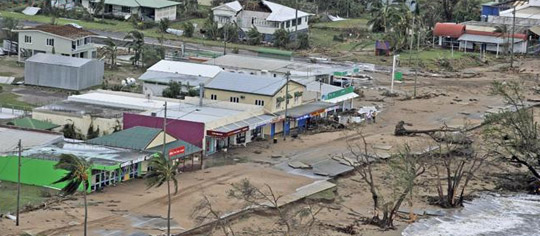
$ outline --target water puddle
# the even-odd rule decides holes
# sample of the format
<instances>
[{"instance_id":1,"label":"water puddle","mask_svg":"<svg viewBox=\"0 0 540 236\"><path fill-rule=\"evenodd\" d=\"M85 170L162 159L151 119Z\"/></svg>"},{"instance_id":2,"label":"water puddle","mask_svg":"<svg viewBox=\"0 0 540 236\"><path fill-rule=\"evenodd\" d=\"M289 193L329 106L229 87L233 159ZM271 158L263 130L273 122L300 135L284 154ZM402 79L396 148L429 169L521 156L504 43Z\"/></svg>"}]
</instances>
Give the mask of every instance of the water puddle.
<instances>
[{"instance_id":1,"label":"water puddle","mask_svg":"<svg viewBox=\"0 0 540 236\"><path fill-rule=\"evenodd\" d=\"M402 236L490 236L532 236L536 235L540 236L540 196L526 195L516 195L512 196L496 195L488 195L486 194L469 202L465 203L465 207L446 216L438 217L433 217L421 220L411 225L404 230Z\"/></svg>"}]
</instances>

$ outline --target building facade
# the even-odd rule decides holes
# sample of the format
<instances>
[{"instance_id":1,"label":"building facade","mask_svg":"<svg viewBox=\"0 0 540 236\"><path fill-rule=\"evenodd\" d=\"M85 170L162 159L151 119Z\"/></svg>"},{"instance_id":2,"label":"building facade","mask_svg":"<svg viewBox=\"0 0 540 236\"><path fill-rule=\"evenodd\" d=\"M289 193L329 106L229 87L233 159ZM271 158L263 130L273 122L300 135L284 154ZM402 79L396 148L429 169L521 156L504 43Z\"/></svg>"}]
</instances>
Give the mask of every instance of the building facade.
<instances>
[{"instance_id":1,"label":"building facade","mask_svg":"<svg viewBox=\"0 0 540 236\"><path fill-rule=\"evenodd\" d=\"M95 14L103 14L118 17L126 18L135 15L143 19L143 20L148 19L158 22L162 19L176 20L177 10L177 6L181 3L165 0L105 0L105 4L103 12L96 13L94 11L96 4L99 4L100 0L82 0L82 6L89 10L90 13Z\"/></svg>"},{"instance_id":2,"label":"building facade","mask_svg":"<svg viewBox=\"0 0 540 236\"><path fill-rule=\"evenodd\" d=\"M89 31L75 27L71 25L39 25L35 27L15 30L12 31L18 33L19 51L18 56L19 62L27 58L39 53L57 54L70 57L85 58L96 58L97 54L97 50L95 46L92 42L92 36L96 35Z\"/></svg>"},{"instance_id":3,"label":"building facade","mask_svg":"<svg viewBox=\"0 0 540 236\"><path fill-rule=\"evenodd\" d=\"M231 2L212 8L215 22L218 23L218 27L221 27L226 24L230 23L234 23L245 32L247 32L253 28L260 32L263 36L263 41L272 41L274 32L279 29L284 29L291 32L295 31L302 32L306 32L308 29L308 21L311 14L298 10L279 4L263 0L258 2L246 2L244 6L238 1Z\"/></svg>"}]
</instances>

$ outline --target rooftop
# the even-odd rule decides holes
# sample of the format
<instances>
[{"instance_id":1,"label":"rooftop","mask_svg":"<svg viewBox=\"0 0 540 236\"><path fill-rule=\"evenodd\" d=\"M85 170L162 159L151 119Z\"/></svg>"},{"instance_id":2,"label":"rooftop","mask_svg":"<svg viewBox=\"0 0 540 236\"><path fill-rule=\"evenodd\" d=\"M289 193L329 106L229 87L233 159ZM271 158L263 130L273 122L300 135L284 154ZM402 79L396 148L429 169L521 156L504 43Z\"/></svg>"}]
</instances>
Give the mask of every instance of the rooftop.
<instances>
[{"instance_id":1,"label":"rooftop","mask_svg":"<svg viewBox=\"0 0 540 236\"><path fill-rule=\"evenodd\" d=\"M114 148L96 145L91 145L83 143L68 143L60 142L52 145L37 147L27 150L22 153L23 156L28 157L43 159L57 160L61 154L72 154L78 157L84 158L94 164L108 166L116 166L120 164L143 159L151 155L151 152L131 150L129 149Z\"/></svg>"},{"instance_id":2,"label":"rooftop","mask_svg":"<svg viewBox=\"0 0 540 236\"><path fill-rule=\"evenodd\" d=\"M215 78L205 85L205 88L220 90L232 91L244 93L256 94L268 96L272 96L276 94L279 90L285 86L287 80L283 78L263 76L259 76L235 73L231 72L220 72Z\"/></svg>"},{"instance_id":3,"label":"rooftop","mask_svg":"<svg viewBox=\"0 0 540 236\"><path fill-rule=\"evenodd\" d=\"M11 123L15 126L25 128L31 129L50 130L58 127L61 125L54 124L50 122L42 121L33 119L29 117L23 117L25 118L21 118L10 121L9 123Z\"/></svg>"},{"instance_id":4,"label":"rooftop","mask_svg":"<svg viewBox=\"0 0 540 236\"><path fill-rule=\"evenodd\" d=\"M73 101L68 99L66 100L44 106L33 109L36 111L43 112L60 113L69 114L74 116L78 116L89 115L96 117L111 118L115 118L122 117L124 112L137 113L144 111L139 109L133 108L124 108L116 106L110 106L104 105L107 103L97 104L92 104L81 102Z\"/></svg>"},{"instance_id":5,"label":"rooftop","mask_svg":"<svg viewBox=\"0 0 540 236\"><path fill-rule=\"evenodd\" d=\"M147 71L167 72L170 73L187 75L203 77L212 78L218 74L222 69L216 66L184 62L175 61L161 60L148 69Z\"/></svg>"},{"instance_id":6,"label":"rooftop","mask_svg":"<svg viewBox=\"0 0 540 236\"><path fill-rule=\"evenodd\" d=\"M289 117L298 118L303 116L308 115L313 112L317 112L318 111L327 109L335 106L336 105L326 102L310 102L312 103L302 104L302 105L291 108L288 109L287 117L288 116ZM281 111L276 114L278 115L284 115L285 111Z\"/></svg>"},{"instance_id":7,"label":"rooftop","mask_svg":"<svg viewBox=\"0 0 540 236\"><path fill-rule=\"evenodd\" d=\"M171 82L171 81L178 82L184 85L188 85L198 87L199 84L208 82L209 78L190 75L181 74L169 72L153 71L147 71L139 77L139 80L149 82L159 83L163 84L167 84Z\"/></svg>"},{"instance_id":8,"label":"rooftop","mask_svg":"<svg viewBox=\"0 0 540 236\"><path fill-rule=\"evenodd\" d=\"M80 67L89 62L93 60L92 59L80 58L58 55L54 54L38 53L27 59L26 62L32 62L46 64L56 65L60 65L70 67Z\"/></svg>"},{"instance_id":9,"label":"rooftop","mask_svg":"<svg viewBox=\"0 0 540 236\"><path fill-rule=\"evenodd\" d=\"M52 25L46 24L48 25L40 25L28 28L14 30L15 32L28 31L40 31L45 32L64 37L72 39L76 39L88 36L92 36L96 35L96 34L87 30L78 28L71 25Z\"/></svg>"},{"instance_id":10,"label":"rooftop","mask_svg":"<svg viewBox=\"0 0 540 236\"><path fill-rule=\"evenodd\" d=\"M140 7L155 8L161 8L173 6L181 4L178 2L171 1L165 0L105 0L105 4L132 7L137 7L142 6Z\"/></svg>"},{"instance_id":11,"label":"rooftop","mask_svg":"<svg viewBox=\"0 0 540 236\"><path fill-rule=\"evenodd\" d=\"M228 54L209 60L204 64L214 65L227 68L248 69L255 70L260 70L273 71L285 67L294 62L284 60L272 59L258 57L244 56L238 55Z\"/></svg>"},{"instance_id":12,"label":"rooftop","mask_svg":"<svg viewBox=\"0 0 540 236\"><path fill-rule=\"evenodd\" d=\"M0 126L0 153L11 152L15 151L20 139L22 144L23 149L39 146L48 145L54 143L59 142L63 140L63 135L58 133L51 132L19 128Z\"/></svg>"},{"instance_id":13,"label":"rooftop","mask_svg":"<svg viewBox=\"0 0 540 236\"><path fill-rule=\"evenodd\" d=\"M313 14L308 13L289 7L276 3L268 1L263 0L259 2L242 1L244 2L235 1L223 4L224 5L232 9L237 12L243 9L252 11L265 12L271 12L265 20L272 21L280 21L278 22L284 21L291 20L295 18L297 13L298 18L308 16ZM218 7L212 8L214 9Z\"/></svg>"},{"instance_id":14,"label":"rooftop","mask_svg":"<svg viewBox=\"0 0 540 236\"><path fill-rule=\"evenodd\" d=\"M202 149L194 145L181 140L176 140L176 141L168 143L165 145L165 149L166 153L165 152L165 157L169 157L168 153L170 149L178 148L179 147L183 146L186 148L185 149L184 153L178 155L173 157L174 159L179 158L181 158L202 151ZM150 151L155 152L161 153L163 149L163 145L161 145L153 148L149 149Z\"/></svg>"},{"instance_id":15,"label":"rooftop","mask_svg":"<svg viewBox=\"0 0 540 236\"><path fill-rule=\"evenodd\" d=\"M122 130L111 134L92 139L87 141L87 143L92 144L123 148L138 150L145 150L148 146L162 131L161 129L152 128L137 126L129 129ZM163 135L160 136L163 137Z\"/></svg>"}]
</instances>

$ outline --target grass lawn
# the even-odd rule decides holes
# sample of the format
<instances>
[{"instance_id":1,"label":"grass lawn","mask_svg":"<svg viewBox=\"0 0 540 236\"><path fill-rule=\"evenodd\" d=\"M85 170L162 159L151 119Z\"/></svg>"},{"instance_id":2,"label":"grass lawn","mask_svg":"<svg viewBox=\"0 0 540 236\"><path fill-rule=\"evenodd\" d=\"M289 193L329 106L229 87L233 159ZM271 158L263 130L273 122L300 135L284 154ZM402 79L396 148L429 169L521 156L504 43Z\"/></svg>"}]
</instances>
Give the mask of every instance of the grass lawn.
<instances>
[{"instance_id":1,"label":"grass lawn","mask_svg":"<svg viewBox=\"0 0 540 236\"><path fill-rule=\"evenodd\" d=\"M0 71L0 76L6 76L4 77L12 76L15 74L12 72L4 72Z\"/></svg>"},{"instance_id":2,"label":"grass lawn","mask_svg":"<svg viewBox=\"0 0 540 236\"><path fill-rule=\"evenodd\" d=\"M312 28L327 29L337 29L341 30L346 29L360 28L367 29L367 25L368 19L360 18L352 18L354 19L349 19L341 21L329 22L324 22L316 23L311 25Z\"/></svg>"},{"instance_id":3,"label":"grass lawn","mask_svg":"<svg viewBox=\"0 0 540 236\"><path fill-rule=\"evenodd\" d=\"M25 205L34 204L39 204L52 196L54 196L58 191L41 187L21 184L21 209L23 209ZM2 181L0 184L0 214L4 214L8 212L15 213L16 209L16 205L17 187L16 183Z\"/></svg>"},{"instance_id":4,"label":"grass lawn","mask_svg":"<svg viewBox=\"0 0 540 236\"><path fill-rule=\"evenodd\" d=\"M2 92L0 92L0 106L7 107L13 106L13 108L18 109L23 109L21 108L30 109L36 106L34 106L28 103L21 101L18 100L19 95L17 95L11 92L11 91L14 86L12 85L6 85L2 84Z\"/></svg>"}]
</instances>

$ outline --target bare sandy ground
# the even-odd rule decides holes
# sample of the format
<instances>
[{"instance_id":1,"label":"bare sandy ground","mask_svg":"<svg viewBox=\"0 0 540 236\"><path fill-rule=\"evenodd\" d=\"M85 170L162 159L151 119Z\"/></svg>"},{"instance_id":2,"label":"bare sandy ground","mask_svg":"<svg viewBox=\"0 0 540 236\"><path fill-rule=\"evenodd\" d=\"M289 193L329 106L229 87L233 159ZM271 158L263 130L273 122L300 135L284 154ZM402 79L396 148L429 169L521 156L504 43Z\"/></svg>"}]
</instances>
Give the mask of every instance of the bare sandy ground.
<instances>
[{"instance_id":1,"label":"bare sandy ground","mask_svg":"<svg viewBox=\"0 0 540 236\"><path fill-rule=\"evenodd\" d=\"M312 161L347 152L348 146L347 140L358 141L359 137L355 130L347 130L307 135L302 135L296 139L281 140L276 144L265 142L250 143L247 148L231 148L228 153L217 154L215 158L222 156L249 163L216 167L191 173L184 173L179 176L180 185L178 194L173 197L173 219L176 232L195 226L191 213L193 206L206 194L219 211L228 212L241 207L240 203L227 198L226 193L232 183L247 178L257 185L268 184L281 194L287 194L302 186L315 181L306 177L291 175L271 166L291 160L303 160ZM444 125L457 126L476 124L480 122L485 111L492 107L504 105L503 100L489 94L489 87L493 80L514 80L525 75L498 72L488 67L474 69L481 72L480 76L473 78L442 78L418 77L418 95L432 93L438 95L427 99L403 100L403 96L391 98L381 96L381 91L370 89L365 90L366 97L354 102L358 105L381 105L384 111L377 116L377 123L359 127L369 143L375 145L391 145L391 152L399 151L406 143L421 151L432 142L430 138L422 136L410 137L395 137L393 134L395 126L401 120L411 124L407 129L428 129L440 127ZM166 188L146 189L143 180L136 180L105 189L105 192L90 194L89 219L89 229L90 235L102 234L103 231L123 230L127 232L143 232L155 235L164 232L146 226L132 218L146 216L166 216ZM24 232L36 234L41 232L45 235L81 235L82 229L83 209L80 198L49 206L44 209L22 214L20 227L16 229L12 221L0 220L0 235L18 235ZM320 221L311 235L345 235L328 226L346 226L354 223L357 219L351 212L367 217L371 216L371 199L365 184L357 182L359 177L352 175L336 179L337 197L333 203L335 207L322 211L319 217ZM279 228L275 223L277 217L266 215L252 215L233 221L232 226L239 235L273 235L268 230ZM390 236L400 235L408 223L406 219L397 219L397 230L381 231L371 226L360 225L354 226L359 235ZM414 208L434 208L426 203L425 197L435 194L433 185L427 184L420 187L417 196L411 202ZM492 180L481 178L473 180L471 190L493 190ZM412 95L414 81L408 76L404 83L396 85L396 90ZM522 63L527 76L539 73L538 62L529 60ZM375 86L389 86L388 75L375 74ZM376 167L376 175L381 178L388 169L384 164ZM424 180L428 180L433 177L432 173L427 173ZM536 96L531 92L527 90L528 96Z\"/></svg>"}]
</instances>

